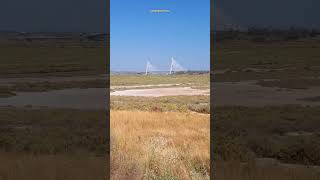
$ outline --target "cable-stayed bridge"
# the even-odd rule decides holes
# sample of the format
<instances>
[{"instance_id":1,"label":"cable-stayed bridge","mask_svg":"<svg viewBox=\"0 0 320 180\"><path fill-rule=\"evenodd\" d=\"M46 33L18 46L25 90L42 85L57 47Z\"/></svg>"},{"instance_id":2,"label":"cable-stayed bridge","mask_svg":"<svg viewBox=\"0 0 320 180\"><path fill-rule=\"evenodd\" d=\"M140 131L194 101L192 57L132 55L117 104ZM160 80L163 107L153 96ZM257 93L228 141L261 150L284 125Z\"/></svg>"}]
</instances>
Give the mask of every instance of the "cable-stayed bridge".
<instances>
[{"instance_id":1,"label":"cable-stayed bridge","mask_svg":"<svg viewBox=\"0 0 320 180\"><path fill-rule=\"evenodd\" d=\"M160 74L164 73L169 74L173 74L177 72L185 72L188 70L185 68L180 64L172 57L171 59L171 63L169 69L167 70L160 70L153 65L152 65L150 61L151 61L150 57L146 64L146 69L145 73L146 75L149 74Z\"/></svg>"}]
</instances>

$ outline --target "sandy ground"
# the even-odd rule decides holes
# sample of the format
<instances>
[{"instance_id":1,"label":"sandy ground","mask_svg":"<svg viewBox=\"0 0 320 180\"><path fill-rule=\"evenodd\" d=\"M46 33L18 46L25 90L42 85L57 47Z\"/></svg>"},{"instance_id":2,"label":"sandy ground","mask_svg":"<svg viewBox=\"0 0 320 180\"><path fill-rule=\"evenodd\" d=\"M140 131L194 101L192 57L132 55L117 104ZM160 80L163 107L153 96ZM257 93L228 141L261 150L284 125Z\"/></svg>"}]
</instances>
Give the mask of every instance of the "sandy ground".
<instances>
[{"instance_id":1,"label":"sandy ground","mask_svg":"<svg viewBox=\"0 0 320 180\"><path fill-rule=\"evenodd\" d=\"M204 90L194 89L190 87L172 87L168 88L161 88L141 89L132 89L120 91L116 91L111 93L110 95L113 96L133 96L152 97L171 96L188 95L186 96L201 95L209 95L210 93L210 91L208 90Z\"/></svg>"},{"instance_id":2,"label":"sandy ground","mask_svg":"<svg viewBox=\"0 0 320 180\"><path fill-rule=\"evenodd\" d=\"M111 90L124 89L130 89L145 88L163 87L181 86L183 84L150 84L146 85L139 85L123 86L113 86L112 85ZM190 83L184 85L188 85L189 84L190 86Z\"/></svg>"},{"instance_id":3,"label":"sandy ground","mask_svg":"<svg viewBox=\"0 0 320 180\"><path fill-rule=\"evenodd\" d=\"M278 105L286 105L291 104L316 106L320 105L320 101L306 101L301 99L320 96L320 87L314 87L307 89L297 90L299 89L283 89L279 88L263 87L255 84L255 81L243 81L234 83L230 82L221 82L214 83L212 93L213 99L214 99L212 104L215 106L236 105L243 106L255 106Z\"/></svg>"}]
</instances>

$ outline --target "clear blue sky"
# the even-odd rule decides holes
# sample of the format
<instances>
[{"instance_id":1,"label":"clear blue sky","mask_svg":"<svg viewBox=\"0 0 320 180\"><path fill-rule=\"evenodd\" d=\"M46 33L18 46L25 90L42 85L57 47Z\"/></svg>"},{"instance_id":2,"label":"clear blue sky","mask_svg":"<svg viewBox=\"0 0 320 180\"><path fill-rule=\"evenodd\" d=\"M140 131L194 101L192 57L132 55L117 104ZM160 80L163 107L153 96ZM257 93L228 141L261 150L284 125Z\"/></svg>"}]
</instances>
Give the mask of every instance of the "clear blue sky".
<instances>
[{"instance_id":1,"label":"clear blue sky","mask_svg":"<svg viewBox=\"0 0 320 180\"><path fill-rule=\"evenodd\" d=\"M176 59L181 65L190 70L209 70L210 66L210 0L125 0L110 0L110 21L111 59L111 71L144 71L146 62L150 56L152 64L161 70L168 70L171 56L176 57ZM171 13L150 13L150 9L169 9Z\"/></svg>"}]
</instances>

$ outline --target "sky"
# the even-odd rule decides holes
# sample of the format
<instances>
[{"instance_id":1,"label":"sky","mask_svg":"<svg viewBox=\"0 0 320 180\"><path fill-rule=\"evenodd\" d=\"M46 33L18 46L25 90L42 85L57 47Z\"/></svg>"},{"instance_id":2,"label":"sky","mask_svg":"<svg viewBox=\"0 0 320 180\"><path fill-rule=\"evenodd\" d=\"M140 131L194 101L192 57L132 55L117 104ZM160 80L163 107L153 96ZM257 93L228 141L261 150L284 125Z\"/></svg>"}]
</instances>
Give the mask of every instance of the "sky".
<instances>
[{"instance_id":1,"label":"sky","mask_svg":"<svg viewBox=\"0 0 320 180\"><path fill-rule=\"evenodd\" d=\"M209 70L210 66L210 1L208 0L123 0L110 0L110 25L111 71L144 71L148 58L151 58L150 63L158 69L168 71L171 62L170 58L175 57L176 61L188 70ZM150 13L154 9L165 9L170 10L170 13Z\"/></svg>"},{"instance_id":2,"label":"sky","mask_svg":"<svg viewBox=\"0 0 320 180\"><path fill-rule=\"evenodd\" d=\"M295 26L311 28L320 28L320 20L319 22L320 13L319 9L320 5L320 0L213 0L212 6L214 17L212 20L215 22L216 27L230 24L238 26L245 28L249 26L256 26L265 27L270 26L278 28L287 28L291 26Z\"/></svg>"},{"instance_id":3,"label":"sky","mask_svg":"<svg viewBox=\"0 0 320 180\"><path fill-rule=\"evenodd\" d=\"M97 33L107 32L109 24L107 16L109 12L109 8L106 0L1 0L0 7L0 30L26 31L27 32L99 32Z\"/></svg>"}]
</instances>

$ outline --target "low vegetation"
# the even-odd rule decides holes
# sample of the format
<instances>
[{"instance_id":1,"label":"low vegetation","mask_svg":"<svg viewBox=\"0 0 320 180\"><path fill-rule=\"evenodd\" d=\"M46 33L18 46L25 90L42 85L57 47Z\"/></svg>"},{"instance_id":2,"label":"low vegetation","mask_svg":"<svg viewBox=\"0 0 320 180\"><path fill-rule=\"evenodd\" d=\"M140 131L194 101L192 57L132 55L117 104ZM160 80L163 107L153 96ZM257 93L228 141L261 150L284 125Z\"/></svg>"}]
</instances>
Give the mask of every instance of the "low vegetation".
<instances>
[{"instance_id":1,"label":"low vegetation","mask_svg":"<svg viewBox=\"0 0 320 180\"><path fill-rule=\"evenodd\" d=\"M210 96L181 96L159 97L131 97L111 96L110 107L113 110L131 110L148 111L153 112L151 111L160 112L187 112L192 111L200 113L210 114Z\"/></svg>"},{"instance_id":2,"label":"low vegetation","mask_svg":"<svg viewBox=\"0 0 320 180\"><path fill-rule=\"evenodd\" d=\"M169 75L171 76L165 75L150 75L146 76L142 75L111 75L110 80L111 86L123 86L142 85L148 85L175 84L182 84L186 85L187 84L203 86L207 85L208 88L210 84L210 77L209 73L205 73L207 74L187 74Z\"/></svg>"}]
</instances>

